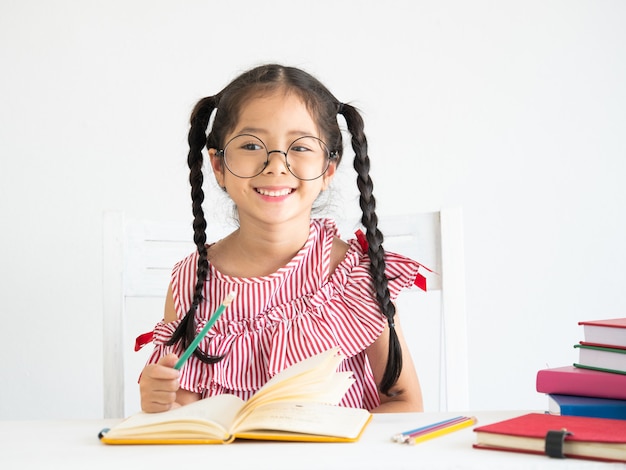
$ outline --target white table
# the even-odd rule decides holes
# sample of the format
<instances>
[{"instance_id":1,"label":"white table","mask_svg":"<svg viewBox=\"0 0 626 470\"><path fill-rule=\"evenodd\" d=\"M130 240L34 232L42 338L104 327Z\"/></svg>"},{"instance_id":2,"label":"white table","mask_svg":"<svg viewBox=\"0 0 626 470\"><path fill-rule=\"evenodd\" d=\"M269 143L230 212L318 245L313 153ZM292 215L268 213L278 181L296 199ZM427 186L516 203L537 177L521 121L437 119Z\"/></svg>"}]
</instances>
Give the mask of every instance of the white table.
<instances>
[{"instance_id":1,"label":"white table","mask_svg":"<svg viewBox=\"0 0 626 470\"><path fill-rule=\"evenodd\" d=\"M521 411L493 412L376 414L358 443L295 443L240 441L227 445L113 446L101 444L96 436L101 429L115 424L115 420L23 421L0 421L0 469L81 469L131 470L148 469L175 470L198 469L245 470L356 469L394 470L409 469L495 469L499 470L522 469L626 469L626 464L608 463L570 459L553 459L543 456L472 449L475 436L471 427L412 446L393 443L390 438L394 434L461 414L477 416L479 426L526 413Z\"/></svg>"}]
</instances>

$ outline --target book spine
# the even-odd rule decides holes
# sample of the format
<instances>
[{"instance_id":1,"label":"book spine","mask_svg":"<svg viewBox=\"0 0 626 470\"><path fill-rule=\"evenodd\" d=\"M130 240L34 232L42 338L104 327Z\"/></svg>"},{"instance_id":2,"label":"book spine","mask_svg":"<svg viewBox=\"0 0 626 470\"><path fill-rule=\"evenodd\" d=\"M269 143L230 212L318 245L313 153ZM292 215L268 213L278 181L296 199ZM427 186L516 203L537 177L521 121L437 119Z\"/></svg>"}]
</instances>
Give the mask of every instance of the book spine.
<instances>
[{"instance_id":1,"label":"book spine","mask_svg":"<svg viewBox=\"0 0 626 470\"><path fill-rule=\"evenodd\" d=\"M577 397L571 402L564 402L560 400L558 395L551 394L550 397L557 404L558 412L564 416L576 416L593 417L615 419L626 419L626 400L610 400L598 399L594 397Z\"/></svg>"}]
</instances>

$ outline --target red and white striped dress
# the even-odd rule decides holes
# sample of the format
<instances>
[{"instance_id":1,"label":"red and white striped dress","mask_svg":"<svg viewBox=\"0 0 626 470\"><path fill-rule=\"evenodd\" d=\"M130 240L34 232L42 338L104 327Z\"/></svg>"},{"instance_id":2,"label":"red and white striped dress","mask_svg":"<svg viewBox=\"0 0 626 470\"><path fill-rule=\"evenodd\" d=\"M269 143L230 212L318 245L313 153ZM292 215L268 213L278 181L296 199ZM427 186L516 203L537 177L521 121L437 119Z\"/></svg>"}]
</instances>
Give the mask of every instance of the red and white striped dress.
<instances>
[{"instance_id":1,"label":"red and white striped dress","mask_svg":"<svg viewBox=\"0 0 626 470\"><path fill-rule=\"evenodd\" d=\"M380 404L377 389L365 350L383 331L386 321L380 311L372 288L368 256L357 239L350 239L347 255L329 277L330 255L333 239L339 232L331 219L312 219L308 241L289 263L271 275L252 278L233 277L222 274L211 265L204 290L205 301L201 302L196 314L197 330L201 330L226 295L235 289L237 296L198 346L207 354L225 357L219 363L208 365L192 356L181 369L181 388L199 393L204 397L226 393L234 394L246 400L274 375L291 364L338 345L346 358L338 370L353 371L356 380L340 404L372 410ZM176 312L181 319L189 309L196 280L197 252L175 264L172 275L172 290ZM387 252L386 262L391 298L395 299L401 290L414 284L420 264L401 255ZM169 323L159 322L155 327L153 339L155 348L148 362L153 363L170 352L182 353L180 346L166 346L180 320Z\"/></svg>"}]
</instances>

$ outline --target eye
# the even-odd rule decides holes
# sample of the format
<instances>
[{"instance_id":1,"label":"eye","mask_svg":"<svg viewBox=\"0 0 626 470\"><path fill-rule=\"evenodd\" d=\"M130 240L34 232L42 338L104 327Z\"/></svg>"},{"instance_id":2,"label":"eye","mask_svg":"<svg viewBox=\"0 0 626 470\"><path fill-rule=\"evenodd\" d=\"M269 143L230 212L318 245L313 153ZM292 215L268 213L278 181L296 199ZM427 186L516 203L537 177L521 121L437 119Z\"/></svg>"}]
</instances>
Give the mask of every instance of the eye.
<instances>
[{"instance_id":1,"label":"eye","mask_svg":"<svg viewBox=\"0 0 626 470\"><path fill-rule=\"evenodd\" d=\"M295 158L295 156L306 158L318 158L328 156L328 151L323 141L317 138L309 136L305 136L298 139L292 143L289 149L289 153Z\"/></svg>"},{"instance_id":2,"label":"eye","mask_svg":"<svg viewBox=\"0 0 626 470\"><path fill-rule=\"evenodd\" d=\"M290 149L290 151L299 152L307 152L311 151L311 148L307 146L300 144L296 144L298 145L293 145Z\"/></svg>"},{"instance_id":3,"label":"eye","mask_svg":"<svg viewBox=\"0 0 626 470\"><path fill-rule=\"evenodd\" d=\"M253 141L249 141L241 144L239 146L240 149L250 151L258 151L262 149L263 148L260 143Z\"/></svg>"},{"instance_id":4,"label":"eye","mask_svg":"<svg viewBox=\"0 0 626 470\"><path fill-rule=\"evenodd\" d=\"M301 137L292 143L289 149L290 152L295 152L299 153L308 152L314 152L316 147L319 147L319 143L318 143L311 137Z\"/></svg>"}]
</instances>

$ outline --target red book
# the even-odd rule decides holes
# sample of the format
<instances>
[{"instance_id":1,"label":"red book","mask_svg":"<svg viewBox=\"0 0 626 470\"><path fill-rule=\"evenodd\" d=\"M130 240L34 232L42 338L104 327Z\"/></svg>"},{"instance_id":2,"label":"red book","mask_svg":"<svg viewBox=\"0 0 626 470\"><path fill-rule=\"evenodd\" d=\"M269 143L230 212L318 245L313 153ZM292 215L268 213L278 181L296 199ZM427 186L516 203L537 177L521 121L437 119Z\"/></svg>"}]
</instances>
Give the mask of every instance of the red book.
<instances>
[{"instance_id":1,"label":"red book","mask_svg":"<svg viewBox=\"0 0 626 470\"><path fill-rule=\"evenodd\" d=\"M586 342L593 343L610 347L626 347L626 318L617 318L615 319L584 321L577 322L583 326L584 337Z\"/></svg>"},{"instance_id":2,"label":"red book","mask_svg":"<svg viewBox=\"0 0 626 470\"><path fill-rule=\"evenodd\" d=\"M540 454L546 454L546 440L549 431L555 431L558 437L560 431L566 430L564 439L547 438L551 445L552 453L564 457L611 461L626 462L626 421L617 419L598 418L575 416L561 416L539 413L530 413L510 419L475 428L476 436L476 442L473 448Z\"/></svg>"},{"instance_id":3,"label":"red book","mask_svg":"<svg viewBox=\"0 0 626 470\"><path fill-rule=\"evenodd\" d=\"M626 400L626 375L599 371L571 366L539 370L536 377L536 390L541 393L585 396Z\"/></svg>"}]
</instances>

